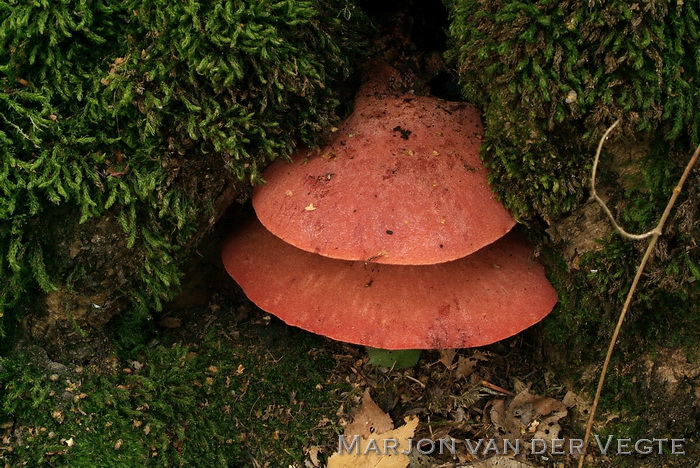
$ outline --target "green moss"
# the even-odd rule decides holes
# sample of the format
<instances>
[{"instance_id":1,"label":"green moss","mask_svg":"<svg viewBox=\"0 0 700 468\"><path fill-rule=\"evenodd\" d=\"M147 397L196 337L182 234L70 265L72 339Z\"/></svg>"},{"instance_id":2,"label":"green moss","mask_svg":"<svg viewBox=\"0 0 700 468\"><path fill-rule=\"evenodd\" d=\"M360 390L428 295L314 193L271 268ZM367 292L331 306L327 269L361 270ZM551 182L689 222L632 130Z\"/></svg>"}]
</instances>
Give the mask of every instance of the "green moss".
<instances>
[{"instance_id":1,"label":"green moss","mask_svg":"<svg viewBox=\"0 0 700 468\"><path fill-rule=\"evenodd\" d=\"M630 338L620 342L621 346L646 348L655 344L675 345L690 349L697 346L697 338L700 334L700 300L700 285L695 278L698 256L692 249L698 234L698 224L688 210L694 210L691 194L684 208L678 208L670 217L662 237L636 291L625 326L626 334ZM552 266L550 271L560 296L556 322L550 327L559 329L549 336L560 342L567 336L574 336L581 350L589 349L598 338L608 338L627 295L647 241L632 242L612 233L600 241L601 250L583 255L580 261L580 270L570 270L562 259L551 251L547 263ZM645 168L640 183L626 190L624 197L628 202L619 216L623 225L632 232L643 232L656 225L676 181L676 175L662 160L663 148L656 148L643 164ZM691 193L696 193L698 187L693 187Z\"/></svg>"},{"instance_id":2,"label":"green moss","mask_svg":"<svg viewBox=\"0 0 700 468\"><path fill-rule=\"evenodd\" d=\"M580 201L587 179L588 165L598 137L614 118L621 118L625 132L650 131L664 139L684 141L677 147L682 153L667 156L666 160L687 156L688 147L700 143L700 118L696 110L700 104L700 89L693 82L700 73L700 62L696 52L700 42L700 7L695 4L661 0L633 6L624 1L590 2L581 0L524 2L517 0L486 2L471 0L450 0L451 16L450 35L452 43L449 56L458 67L466 99L484 106L486 139L482 154L491 171L495 188L515 215L525 221L541 216L548 220L569 211Z\"/></svg>"},{"instance_id":3,"label":"green moss","mask_svg":"<svg viewBox=\"0 0 700 468\"><path fill-rule=\"evenodd\" d=\"M636 266L642 256L632 243L611 235L600 252L584 256L580 270L568 270L559 257L559 268L551 268L550 275L559 296L559 302L549 319L545 323L545 335L547 341L558 346L566 346L579 363L599 360L603 356L621 308L626 298ZM697 338L700 334L700 305L697 299L697 286L678 273L677 260L682 259L682 254L641 280L626 319L622 338L618 343L618 353L649 351L656 345L682 348L691 351L697 348ZM549 253L548 264L557 258L557 253Z\"/></svg>"},{"instance_id":4,"label":"green moss","mask_svg":"<svg viewBox=\"0 0 700 468\"><path fill-rule=\"evenodd\" d=\"M11 1L0 4L0 256L0 316L19 309L32 290L53 291L67 278L77 278L66 254L56 251L59 243L75 237L76 225L108 216L118 219L134 271L129 273L123 293L144 311L156 309L178 289L181 261L195 233L209 226L211 202L227 176L241 181L241 187L260 180L260 170L275 157L287 155L299 143L313 144L314 135L336 117L339 83L349 76L353 58L361 46L357 33L363 15L345 0L270 1L158 2L104 0L88 4L76 0L42 1L28 2ZM116 287L98 278L102 271L85 272L104 288ZM50 235L63 228L62 237Z\"/></svg>"},{"instance_id":5,"label":"green moss","mask_svg":"<svg viewBox=\"0 0 700 468\"><path fill-rule=\"evenodd\" d=\"M333 363L329 355L314 348L318 344L313 337L299 333L293 346L272 346L266 349L256 340L244 337L234 343L211 336L200 345L188 347L175 343L146 348L134 359L107 358L82 370L68 369L55 374L36 364L37 360L20 354L2 360L0 403L3 423L12 421L14 430L7 432L12 450L5 450L0 458L11 466L24 461L32 466L252 466L251 457L259 461L274 460L276 465L302 464L304 447L331 443L336 434L334 425L320 422L337 410L339 385L328 383L327 374Z\"/></svg>"}]
</instances>

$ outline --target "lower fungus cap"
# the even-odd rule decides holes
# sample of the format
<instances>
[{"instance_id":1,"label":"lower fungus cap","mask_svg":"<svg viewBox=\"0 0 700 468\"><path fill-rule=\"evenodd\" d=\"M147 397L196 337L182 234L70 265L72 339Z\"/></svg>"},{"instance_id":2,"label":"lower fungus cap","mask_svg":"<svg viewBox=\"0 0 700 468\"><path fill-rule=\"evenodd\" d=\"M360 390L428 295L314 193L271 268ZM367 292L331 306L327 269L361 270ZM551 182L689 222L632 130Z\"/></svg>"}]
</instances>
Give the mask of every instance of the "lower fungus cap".
<instances>
[{"instance_id":1,"label":"lower fungus cap","mask_svg":"<svg viewBox=\"0 0 700 468\"><path fill-rule=\"evenodd\" d=\"M556 293L544 275L543 267L532 258L531 248L516 235L510 234L468 257L436 265L408 266L338 260L303 251L280 240L264 228L257 220L230 237L224 244L222 256L225 267L250 299L262 309L277 316L289 324L336 340L385 349L427 349L471 347L485 345L507 338L538 322L550 312L557 301Z\"/></svg>"}]
</instances>

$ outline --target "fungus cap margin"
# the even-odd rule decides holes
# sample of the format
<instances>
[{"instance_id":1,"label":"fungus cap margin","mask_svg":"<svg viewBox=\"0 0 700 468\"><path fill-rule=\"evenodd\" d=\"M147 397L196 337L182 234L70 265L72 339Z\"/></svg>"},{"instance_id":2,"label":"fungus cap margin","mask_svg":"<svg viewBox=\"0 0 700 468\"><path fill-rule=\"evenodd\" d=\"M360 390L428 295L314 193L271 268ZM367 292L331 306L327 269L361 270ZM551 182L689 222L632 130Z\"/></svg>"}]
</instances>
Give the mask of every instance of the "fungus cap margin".
<instances>
[{"instance_id":1,"label":"fungus cap margin","mask_svg":"<svg viewBox=\"0 0 700 468\"><path fill-rule=\"evenodd\" d=\"M289 324L336 340L385 349L428 349L472 347L485 345L510 337L538 322L550 312L557 301L556 293L545 276L543 267L532 258L531 249L520 237L512 233L468 257L438 265L412 266L390 265L332 259L301 250L284 242L269 232L256 220L230 236L223 246L222 257L226 269L255 304Z\"/></svg>"}]
</instances>

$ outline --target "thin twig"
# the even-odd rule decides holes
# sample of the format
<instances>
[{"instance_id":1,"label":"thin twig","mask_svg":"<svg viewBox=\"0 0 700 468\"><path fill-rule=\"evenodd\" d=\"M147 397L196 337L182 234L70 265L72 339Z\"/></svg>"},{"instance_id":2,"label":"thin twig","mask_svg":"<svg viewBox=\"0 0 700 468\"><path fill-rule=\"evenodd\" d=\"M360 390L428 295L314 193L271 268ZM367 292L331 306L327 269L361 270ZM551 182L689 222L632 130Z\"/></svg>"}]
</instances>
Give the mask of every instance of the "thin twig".
<instances>
[{"instance_id":1,"label":"thin twig","mask_svg":"<svg viewBox=\"0 0 700 468\"><path fill-rule=\"evenodd\" d=\"M405 375L404 377L409 379L419 384L422 388L426 388L426 386L424 383L417 379L409 375Z\"/></svg>"},{"instance_id":2,"label":"thin twig","mask_svg":"<svg viewBox=\"0 0 700 468\"><path fill-rule=\"evenodd\" d=\"M608 128L600 140L598 146L594 160L590 182L591 194L594 199L598 202L611 221L614 227L623 237L635 240L640 240L649 237L658 232L659 227L643 234L631 234L624 230L616 221L613 215L603 200L598 195L596 189L596 178L597 168L602 148L609 135L615 127L619 124L620 120L618 119Z\"/></svg>"},{"instance_id":3,"label":"thin twig","mask_svg":"<svg viewBox=\"0 0 700 468\"><path fill-rule=\"evenodd\" d=\"M700 146L698 146L693 154L671 196L658 224L655 229L647 233L651 238L636 273L622 309L619 316L618 321L611 339L599 379L596 393L587 424L582 453L579 459L578 468L582 468L597 408L612 354L624 320L640 278L661 233L665 223L681 191L683 186L700 154ZM602 146L610 131L620 122L616 121L603 136L599 144L593 169L592 184L593 193L595 193L595 171ZM595 195L596 199L611 218L617 230L626 237L637 239L641 237L633 237L621 230L603 202Z\"/></svg>"},{"instance_id":4,"label":"thin twig","mask_svg":"<svg viewBox=\"0 0 700 468\"><path fill-rule=\"evenodd\" d=\"M501 387L491 383L485 380L481 380L483 381L480 381L480 385L489 389L496 392L511 396L515 396L515 394Z\"/></svg>"}]
</instances>

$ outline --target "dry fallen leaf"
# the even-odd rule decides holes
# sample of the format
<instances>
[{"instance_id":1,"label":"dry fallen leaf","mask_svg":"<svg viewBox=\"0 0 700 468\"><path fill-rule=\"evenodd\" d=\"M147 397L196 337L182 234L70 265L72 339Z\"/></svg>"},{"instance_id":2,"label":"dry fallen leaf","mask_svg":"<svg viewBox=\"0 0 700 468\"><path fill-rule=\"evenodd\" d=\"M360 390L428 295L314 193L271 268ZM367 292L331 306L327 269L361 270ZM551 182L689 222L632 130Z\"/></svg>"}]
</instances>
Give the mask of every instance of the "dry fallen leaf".
<instances>
[{"instance_id":1,"label":"dry fallen leaf","mask_svg":"<svg viewBox=\"0 0 700 468\"><path fill-rule=\"evenodd\" d=\"M409 457L401 452L409 449L409 441L413 436L418 424L418 417L407 418L406 424L397 429L374 435L370 439L359 438L357 445L358 449L353 449L351 453L335 453L329 460L327 468L408 468L410 461ZM348 445L352 443L352 438L346 435L346 441Z\"/></svg>"},{"instance_id":2,"label":"dry fallen leaf","mask_svg":"<svg viewBox=\"0 0 700 468\"><path fill-rule=\"evenodd\" d=\"M473 468L518 468L535 468L534 465L527 464L504 456L498 455L487 459L483 461L478 462L470 466Z\"/></svg>"},{"instance_id":3,"label":"dry fallen leaf","mask_svg":"<svg viewBox=\"0 0 700 468\"><path fill-rule=\"evenodd\" d=\"M409 456L400 452L410 449L409 439L413 437L418 424L416 417L406 419L406 424L397 429L393 429L393 423L390 417L380 409L372 399L367 388L363 397L361 407L354 414L353 422L345 427L345 445L342 452L336 453L330 457L327 468L407 468L410 462Z\"/></svg>"},{"instance_id":4,"label":"dry fallen leaf","mask_svg":"<svg viewBox=\"0 0 700 468\"><path fill-rule=\"evenodd\" d=\"M477 363L477 361L471 358L460 357L456 365L455 377L458 379L461 378L465 378L469 376L473 373Z\"/></svg>"},{"instance_id":5,"label":"dry fallen leaf","mask_svg":"<svg viewBox=\"0 0 700 468\"><path fill-rule=\"evenodd\" d=\"M360 408L353 413L353 421L345 428L345 435L351 437L357 434L364 438L369 438L381 433L388 431L394 428L391 418L378 407L371 397L368 388L364 394Z\"/></svg>"},{"instance_id":6,"label":"dry fallen leaf","mask_svg":"<svg viewBox=\"0 0 700 468\"><path fill-rule=\"evenodd\" d=\"M318 455L321 450L321 446L311 446L308 450L308 454L309 458L308 462L310 462L311 466L315 468L320 466L320 462L318 458Z\"/></svg>"},{"instance_id":7,"label":"dry fallen leaf","mask_svg":"<svg viewBox=\"0 0 700 468\"><path fill-rule=\"evenodd\" d=\"M487 355L483 353L476 351L470 356L466 357L460 356L457 362L454 366L456 367L455 374L455 378L464 378L468 377L473 373L475 369L477 364L481 361L488 361L489 359Z\"/></svg>"},{"instance_id":8,"label":"dry fallen leaf","mask_svg":"<svg viewBox=\"0 0 700 468\"><path fill-rule=\"evenodd\" d=\"M158 321L157 325L163 328L177 328L181 326L181 319L173 317L163 317Z\"/></svg>"},{"instance_id":9,"label":"dry fallen leaf","mask_svg":"<svg viewBox=\"0 0 700 468\"><path fill-rule=\"evenodd\" d=\"M558 421L567 415L567 408L561 401L551 398L530 394L528 390L524 390L513 398L506 407L505 400L500 399L493 401L489 415L494 426L502 431L500 438L513 440L521 438L523 434L528 434L536 439L540 439L548 442L559 437L560 427Z\"/></svg>"},{"instance_id":10,"label":"dry fallen leaf","mask_svg":"<svg viewBox=\"0 0 700 468\"><path fill-rule=\"evenodd\" d=\"M440 349L439 351L440 357L439 361L449 370L452 366L453 361L456 354L456 349Z\"/></svg>"}]
</instances>

